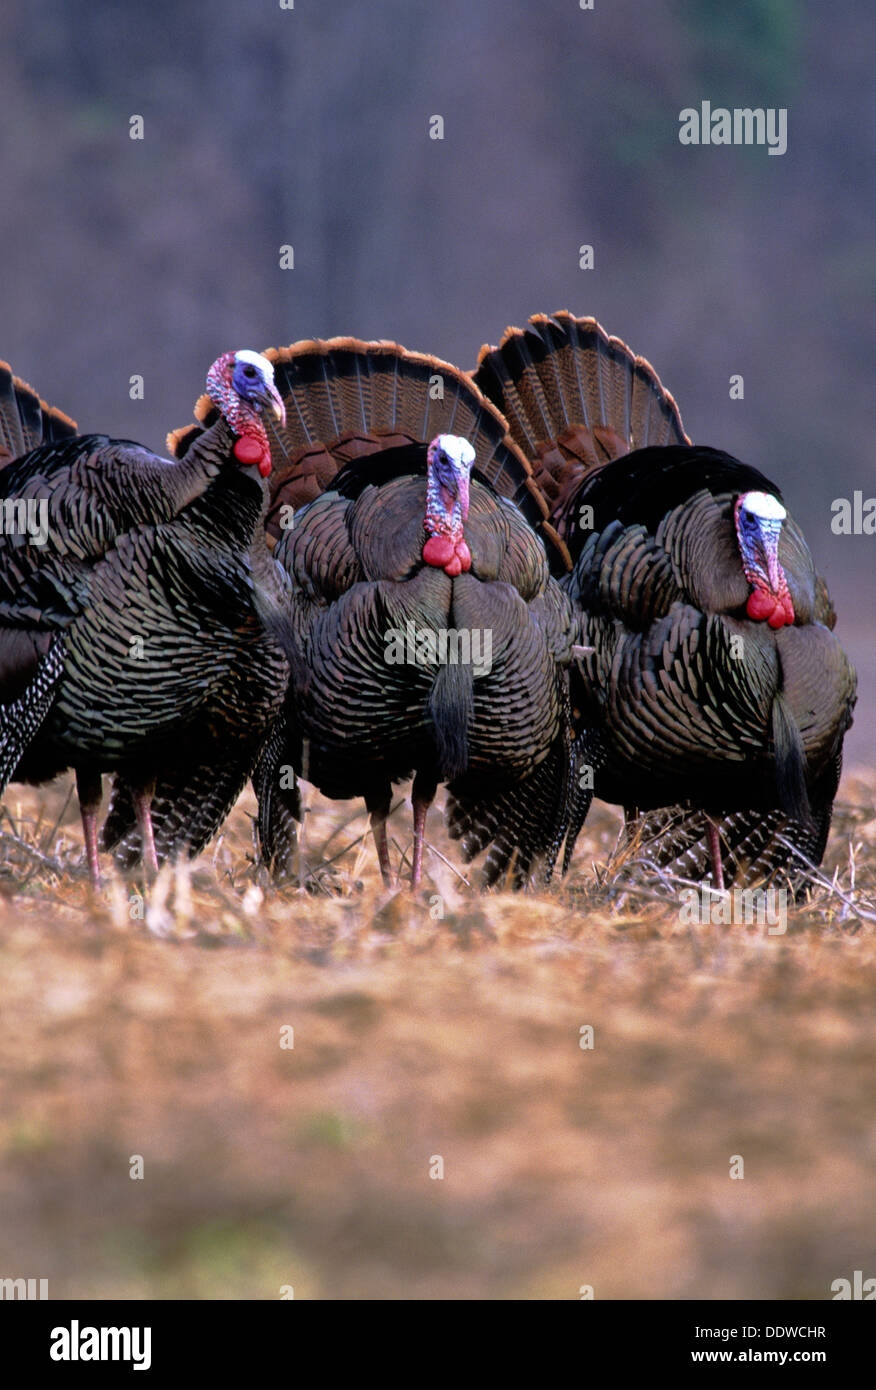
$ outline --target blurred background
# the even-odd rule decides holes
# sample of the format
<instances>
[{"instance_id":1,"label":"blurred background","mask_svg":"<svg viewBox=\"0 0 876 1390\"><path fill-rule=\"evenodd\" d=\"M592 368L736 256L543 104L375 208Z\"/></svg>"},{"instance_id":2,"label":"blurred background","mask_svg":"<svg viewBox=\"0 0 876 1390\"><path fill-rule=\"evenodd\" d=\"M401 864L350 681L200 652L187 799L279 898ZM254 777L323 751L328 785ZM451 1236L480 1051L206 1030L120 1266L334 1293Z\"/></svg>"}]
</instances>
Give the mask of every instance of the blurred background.
<instances>
[{"instance_id":1,"label":"blurred background","mask_svg":"<svg viewBox=\"0 0 876 1390\"><path fill-rule=\"evenodd\" d=\"M293 10L267 0L154 0L147 6L104 0L5 0L0 68L2 161L0 355L83 426L161 446L167 429L186 422L210 361L229 346L271 346L310 336L388 337L470 367L480 345L532 313L565 307L591 315L649 359L679 401L688 433L758 464L781 485L835 594L841 632L863 677L858 716L847 750L868 760L871 740L876 537L835 537L830 529L832 499L876 494L872 449L876 264L873 253L876 12L846 0L826 6L790 0L614 0L587 12L574 0L296 0ZM715 105L788 108L788 152L772 158L764 148L681 146L678 112L705 99ZM129 376L145 377L144 400L129 399ZM581 244L594 246L594 269L579 269ZM729 377L744 377L744 400L730 400ZM143 116L144 139L129 139L130 116ZM444 140L429 139L431 116L444 118ZM279 268L282 245L294 246L294 269Z\"/></svg>"},{"instance_id":2,"label":"blurred background","mask_svg":"<svg viewBox=\"0 0 876 1390\"><path fill-rule=\"evenodd\" d=\"M847 895L871 892L876 851L876 782L872 771L845 779L825 871L841 885L796 912L787 935L679 924L675 900L615 893L604 866L616 841L617 814L595 806L566 885L538 898L474 898L460 888L448 843L429 866L447 913L435 921L413 897L383 893L361 808L309 800L301 851L334 875L320 891L262 895L251 863L253 798L245 794L212 850L153 885L146 922L132 922L127 889L116 879L96 902L82 881L81 836L66 784L6 796L0 900L0 1070L7 1084L0 1120L0 1276L49 1277L51 1297L275 1298L292 1284L298 1298L576 1298L585 1284L600 1298L827 1298L835 1278L874 1274L873 984L876 931ZM540 310L591 314L651 361L678 401L690 436L747 458L780 484L836 597L840 633L861 673L861 696L846 762L873 765L876 538L832 535L830 502L876 491L873 462L875 11L850 0L594 0L441 0L175 0L4 0L0 20L0 356L84 427L162 447L167 429L185 424L218 352L342 334L391 338L471 368L481 344ZM713 105L788 108L788 150L680 145L678 112L706 99ZM403 804L391 829L399 857L410 827ZM747 1181L728 1181L728 1159L744 1154ZM447 1159L446 1182L429 1180L433 1155ZM145 1181L130 1181L131 1155L145 1157ZM581 1025L595 1027L595 1050L580 1050ZM594 269L579 269L580 245L594 246ZM294 1051L279 1048L280 1029L295 1025ZM128 396L133 374L145 378L144 400ZM744 400L728 395L733 374L744 376ZM143 117L144 139L129 139L131 116ZM283 245L294 246L294 269L279 268Z\"/></svg>"}]
</instances>

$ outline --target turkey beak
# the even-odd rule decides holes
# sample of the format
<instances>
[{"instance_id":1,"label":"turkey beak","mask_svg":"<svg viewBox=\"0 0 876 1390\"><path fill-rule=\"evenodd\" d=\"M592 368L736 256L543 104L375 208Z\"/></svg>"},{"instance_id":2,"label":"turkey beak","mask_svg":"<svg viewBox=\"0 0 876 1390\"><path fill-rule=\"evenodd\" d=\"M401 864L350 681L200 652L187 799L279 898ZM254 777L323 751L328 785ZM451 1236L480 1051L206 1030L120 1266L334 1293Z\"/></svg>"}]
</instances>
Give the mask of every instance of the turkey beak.
<instances>
[{"instance_id":1,"label":"turkey beak","mask_svg":"<svg viewBox=\"0 0 876 1390\"><path fill-rule=\"evenodd\" d=\"M269 410L282 427L286 425L286 414L283 401L275 387L271 385L267 385L251 397L261 410Z\"/></svg>"}]
</instances>

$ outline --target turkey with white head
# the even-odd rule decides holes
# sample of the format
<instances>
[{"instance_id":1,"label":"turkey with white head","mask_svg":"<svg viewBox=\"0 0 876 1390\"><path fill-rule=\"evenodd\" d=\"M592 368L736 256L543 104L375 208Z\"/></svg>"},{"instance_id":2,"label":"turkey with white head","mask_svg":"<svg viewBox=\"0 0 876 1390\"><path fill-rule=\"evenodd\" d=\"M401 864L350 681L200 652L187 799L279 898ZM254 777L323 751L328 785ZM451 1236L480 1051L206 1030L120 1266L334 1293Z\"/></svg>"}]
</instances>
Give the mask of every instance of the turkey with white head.
<instances>
[{"instance_id":1,"label":"turkey with white head","mask_svg":"<svg viewBox=\"0 0 876 1390\"><path fill-rule=\"evenodd\" d=\"M181 462L169 461L132 442L76 433L75 424L46 406L4 366L0 370L0 436L6 457L0 475L4 516L37 507L45 530L5 527L0 542L0 792L11 780L42 784L70 767L75 768L91 879L100 882L96 822L103 772L117 773L116 817L137 834L152 867L157 861L150 808L155 784L200 787L196 812L176 827L173 847L194 852L213 834L252 770L280 702L288 671L282 652L263 624L280 598L281 587L263 537L271 461L265 419L284 419L271 364L257 353L226 352L211 366L206 385L218 415Z\"/></svg>"},{"instance_id":2,"label":"turkey with white head","mask_svg":"<svg viewBox=\"0 0 876 1390\"><path fill-rule=\"evenodd\" d=\"M272 732L255 774L264 857L280 873L290 870L299 793L289 784L289 766L332 799L364 798L371 816L383 878L393 881L386 830L393 783L413 779L412 884L422 873L426 813L441 782L449 787L447 821L467 860L485 851L483 881L522 884L550 874L570 805L572 765L567 676L577 630L570 601L550 576L544 544L557 546L526 462L506 437L506 424L465 375L448 363L389 344L336 338L269 352L286 409L286 423L272 442L277 483L268 523L277 538L273 556L288 577L288 596L276 628L293 670L285 707ZM174 437L183 459L199 435L197 426ZM212 413L198 405L202 426Z\"/></svg>"},{"instance_id":3,"label":"turkey with white head","mask_svg":"<svg viewBox=\"0 0 876 1390\"><path fill-rule=\"evenodd\" d=\"M524 329L508 329L498 348L483 347L473 380L503 413L550 506L550 518L569 550L574 569L562 582L581 615L583 641L594 649L582 659L572 698L585 729L578 740L579 759L592 767L595 795L624 806L657 863L687 876L754 881L795 865L799 871L823 857L855 695L855 674L833 632L835 617L826 587L777 486L755 468L715 449L690 444L675 404L647 362L591 320L562 313L534 316ZM582 800L567 835L567 852L587 812Z\"/></svg>"}]
</instances>

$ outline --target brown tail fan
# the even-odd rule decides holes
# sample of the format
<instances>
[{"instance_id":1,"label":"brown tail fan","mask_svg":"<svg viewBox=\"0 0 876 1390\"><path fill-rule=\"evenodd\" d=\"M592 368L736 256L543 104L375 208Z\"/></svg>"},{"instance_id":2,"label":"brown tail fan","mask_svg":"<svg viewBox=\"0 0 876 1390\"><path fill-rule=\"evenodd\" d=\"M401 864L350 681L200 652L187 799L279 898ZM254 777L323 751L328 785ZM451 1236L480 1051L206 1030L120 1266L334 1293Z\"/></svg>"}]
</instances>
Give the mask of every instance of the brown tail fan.
<instances>
[{"instance_id":1,"label":"brown tail fan","mask_svg":"<svg viewBox=\"0 0 876 1390\"><path fill-rule=\"evenodd\" d=\"M77 435L77 426L68 416L40 399L30 386L14 375L6 362L0 362L0 467L42 445Z\"/></svg>"},{"instance_id":2,"label":"brown tail fan","mask_svg":"<svg viewBox=\"0 0 876 1390\"><path fill-rule=\"evenodd\" d=\"M483 346L472 381L507 418L511 437L531 464L535 481L547 500L553 523L563 535L563 505L588 471L630 451L647 446L690 442L684 431L677 404L646 359L636 355L618 338L609 336L594 318L577 317L565 310L552 315L534 314L524 328L508 327L498 347Z\"/></svg>"}]
</instances>

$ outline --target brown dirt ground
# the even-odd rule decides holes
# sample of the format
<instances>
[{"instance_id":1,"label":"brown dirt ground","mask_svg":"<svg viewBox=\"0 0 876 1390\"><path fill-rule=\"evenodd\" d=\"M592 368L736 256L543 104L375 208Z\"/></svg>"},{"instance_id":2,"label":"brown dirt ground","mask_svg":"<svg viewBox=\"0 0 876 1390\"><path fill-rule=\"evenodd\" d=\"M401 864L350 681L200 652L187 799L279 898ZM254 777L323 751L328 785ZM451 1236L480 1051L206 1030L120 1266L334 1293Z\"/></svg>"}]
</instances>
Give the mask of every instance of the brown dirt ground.
<instances>
[{"instance_id":1,"label":"brown dirt ground","mask_svg":"<svg viewBox=\"0 0 876 1390\"><path fill-rule=\"evenodd\" d=\"M166 870L152 890L145 922L118 879L93 903L83 879L81 834L67 786L9 791L0 844L6 867L0 876L0 1277L48 1277L50 1297L276 1299L287 1285L298 1299L577 1299L584 1284L599 1298L827 1298L834 1278L876 1274L874 983L876 979L876 774L845 780L827 862L844 896L821 889L792 914L784 937L753 927L680 924L677 900L652 890L621 895L608 868L619 819L597 804L567 882L537 896L472 896L438 854L428 856L433 882L421 898L381 891L363 815L311 796L303 858L314 865L352 845L302 891L265 892L252 866L251 796L244 796L220 839L191 869ZM458 865L435 810L428 821L431 844ZM398 850L409 844L408 809L403 804L392 824ZM729 1178L732 1155L744 1158L744 1180ZM578 1046L581 1026L594 1028L593 1049ZM129 1177L132 1155L143 1156L143 1180ZM294 1027L294 1048L280 1048L283 1027Z\"/></svg>"}]
</instances>

